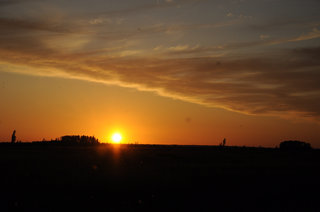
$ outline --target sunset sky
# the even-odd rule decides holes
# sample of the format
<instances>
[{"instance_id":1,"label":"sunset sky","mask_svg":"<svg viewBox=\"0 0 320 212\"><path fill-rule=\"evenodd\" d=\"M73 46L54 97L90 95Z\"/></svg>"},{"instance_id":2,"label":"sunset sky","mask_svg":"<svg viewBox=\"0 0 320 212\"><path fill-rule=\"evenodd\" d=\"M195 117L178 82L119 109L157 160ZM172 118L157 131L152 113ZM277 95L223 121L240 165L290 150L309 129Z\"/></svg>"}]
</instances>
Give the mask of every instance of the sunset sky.
<instances>
[{"instance_id":1,"label":"sunset sky","mask_svg":"<svg viewBox=\"0 0 320 212\"><path fill-rule=\"evenodd\" d=\"M12 132L16 130L17 140L28 141L57 138L63 135L93 135L103 142L108 142L112 132L121 131L125 142L164 144L184 144L217 145L226 137L227 145L266 146L274 147L284 140L299 140L310 142L313 147L320 147L320 1L314 0L124 0L0 0L0 141L10 141Z\"/></svg>"}]
</instances>

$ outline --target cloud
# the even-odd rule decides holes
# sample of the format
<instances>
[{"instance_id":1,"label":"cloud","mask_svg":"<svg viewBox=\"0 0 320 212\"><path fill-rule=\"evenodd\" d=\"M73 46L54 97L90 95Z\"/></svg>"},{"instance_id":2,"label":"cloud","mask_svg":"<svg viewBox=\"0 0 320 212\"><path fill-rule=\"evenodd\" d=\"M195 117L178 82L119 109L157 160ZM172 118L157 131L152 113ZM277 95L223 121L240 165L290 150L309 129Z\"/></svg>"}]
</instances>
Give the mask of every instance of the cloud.
<instances>
[{"instance_id":1,"label":"cloud","mask_svg":"<svg viewBox=\"0 0 320 212\"><path fill-rule=\"evenodd\" d=\"M233 13L229 12L228 14L227 12L227 17L233 17L234 16Z\"/></svg>"},{"instance_id":2,"label":"cloud","mask_svg":"<svg viewBox=\"0 0 320 212\"><path fill-rule=\"evenodd\" d=\"M300 116L320 118L320 86L319 82L320 76L320 47L299 49L283 52L282 55L291 55L290 60L285 57L250 57L239 59L228 57L208 58L210 57L192 58L158 59L147 57L142 58L136 57L110 57L99 54L92 58L89 53L75 54L58 53L53 51L44 51L45 45L31 51L30 46L25 46L24 51L19 48L13 49L0 49L1 64L6 64L7 68L11 65L30 67L18 71L25 74L35 74L27 72L32 71L38 74L53 76L61 76L115 84L122 86L133 87L138 89L154 91L161 95L214 107L218 107L249 114L261 114L282 115L295 113ZM183 51L188 47L178 47ZM35 40L33 43L39 45Z\"/></svg>"},{"instance_id":3,"label":"cloud","mask_svg":"<svg viewBox=\"0 0 320 212\"><path fill-rule=\"evenodd\" d=\"M122 16L126 16L138 13L142 13L147 11L159 9L163 9L173 7L177 7L182 5L200 2L204 1L204 2L208 0L165 0L163 1L157 1L152 3L146 4L141 4L134 7L132 7L116 10L112 10L99 13L99 17L109 17Z\"/></svg>"},{"instance_id":4,"label":"cloud","mask_svg":"<svg viewBox=\"0 0 320 212\"><path fill-rule=\"evenodd\" d=\"M272 19L264 22L260 22L259 24L251 24L250 23L249 28L260 31L267 31L278 30L289 27L289 28L306 27L316 27L320 25L319 20L319 16L307 16L303 18L301 16L299 19L295 18L288 18L286 19L282 17Z\"/></svg>"},{"instance_id":5,"label":"cloud","mask_svg":"<svg viewBox=\"0 0 320 212\"><path fill-rule=\"evenodd\" d=\"M123 18L112 18L114 19L110 18L102 17L97 17L99 18L94 18L90 20L89 19L89 24L94 25L109 24L121 24L123 23L125 19Z\"/></svg>"},{"instance_id":6,"label":"cloud","mask_svg":"<svg viewBox=\"0 0 320 212\"><path fill-rule=\"evenodd\" d=\"M109 41L114 40L119 40L137 38L145 38L146 36L150 36L156 34L160 34L162 33L166 35L170 35L179 32L189 32L201 29L214 29L226 27L231 26L239 22L236 20L232 20L228 21L215 23L201 24L156 24L144 26L139 27L130 29L123 30L117 30L109 31L107 30L93 33L97 39L104 39ZM88 30L88 34L90 34L90 30Z\"/></svg>"},{"instance_id":7,"label":"cloud","mask_svg":"<svg viewBox=\"0 0 320 212\"><path fill-rule=\"evenodd\" d=\"M183 51L189 51L197 48L197 46L193 47L189 47L189 45L181 45L177 46L169 47L169 50L178 52Z\"/></svg>"},{"instance_id":8,"label":"cloud","mask_svg":"<svg viewBox=\"0 0 320 212\"><path fill-rule=\"evenodd\" d=\"M318 28L313 28L313 30L312 31L308 33L295 38L289 40L289 42L296 42L300 41L309 40L313 39L320 38L320 30L316 29Z\"/></svg>"},{"instance_id":9,"label":"cloud","mask_svg":"<svg viewBox=\"0 0 320 212\"><path fill-rule=\"evenodd\" d=\"M262 34L258 37L262 40L265 40L271 37L268 35Z\"/></svg>"},{"instance_id":10,"label":"cloud","mask_svg":"<svg viewBox=\"0 0 320 212\"><path fill-rule=\"evenodd\" d=\"M222 48L220 46L212 47L205 47L198 45L191 46L187 45L177 45L179 46L174 46L168 47L158 46L153 49L157 53L161 55L168 56L186 56L190 57L190 55L205 56L211 56L215 55L215 56L223 54L224 53L221 53Z\"/></svg>"},{"instance_id":11,"label":"cloud","mask_svg":"<svg viewBox=\"0 0 320 212\"><path fill-rule=\"evenodd\" d=\"M317 28L313 28L311 32L298 36L286 38L276 39L270 39L270 35L263 35L263 34L259 36L260 40L241 42L228 43L216 46L208 46L204 47L199 45L194 46L184 45L177 46L165 48L165 47L153 49L161 52L165 55L188 55L201 54L202 56L207 55L207 56L220 54L224 51L230 50L250 48L254 47L265 46L269 46L282 44L287 43L291 43L309 40L320 38L320 32Z\"/></svg>"},{"instance_id":12,"label":"cloud","mask_svg":"<svg viewBox=\"0 0 320 212\"><path fill-rule=\"evenodd\" d=\"M207 46L182 44L165 47L161 44L153 50L162 54L159 58L157 54L143 54L137 49L125 48L121 45L111 48L112 44L116 41L133 36L139 36L154 33L161 33L171 30L190 30L202 28L216 28L226 26L235 22L230 22L214 24L166 25L156 25L134 31L106 33L103 35L80 25L74 25L69 22L53 22L48 19L26 20L1 17L0 22L0 64L1 70L45 76L66 77L112 84L156 92L161 95L212 107L217 107L248 114L277 115L282 116L295 114L302 117L315 117L319 122L320 118L320 47L306 48L297 48L293 50L279 51L274 50L271 54L266 53L262 56L249 54L241 57L235 53L231 55L218 53L228 50L284 43L290 43L319 38L319 31L316 27L312 31L294 37L279 39L265 39L254 41L231 43L213 47ZM69 46L75 51L65 51L65 46ZM60 46L54 44L54 40L59 40ZM84 47L88 45L97 47L91 49ZM217 53L214 57L211 53Z\"/></svg>"},{"instance_id":13,"label":"cloud","mask_svg":"<svg viewBox=\"0 0 320 212\"><path fill-rule=\"evenodd\" d=\"M75 27L71 27L66 25L66 24L62 25L61 23L52 21L26 20L21 19L5 18L0 17L0 27L1 31L0 34L8 33L9 32L14 31L15 33L19 33L18 30L22 33L26 31L32 31L36 30L41 31L45 31L57 33L75 33ZM14 37L17 34L13 34Z\"/></svg>"},{"instance_id":14,"label":"cloud","mask_svg":"<svg viewBox=\"0 0 320 212\"><path fill-rule=\"evenodd\" d=\"M3 6L7 6L17 4L30 2L35 1L40 1L38 0L0 0L0 7Z\"/></svg>"}]
</instances>

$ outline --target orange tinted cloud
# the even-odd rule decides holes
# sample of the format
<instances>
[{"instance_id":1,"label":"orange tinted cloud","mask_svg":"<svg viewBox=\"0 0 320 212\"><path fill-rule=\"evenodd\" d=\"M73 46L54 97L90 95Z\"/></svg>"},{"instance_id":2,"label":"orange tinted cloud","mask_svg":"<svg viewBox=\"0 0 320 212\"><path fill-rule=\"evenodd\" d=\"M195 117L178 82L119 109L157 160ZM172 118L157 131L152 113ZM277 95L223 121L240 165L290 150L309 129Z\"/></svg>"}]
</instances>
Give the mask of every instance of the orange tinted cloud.
<instances>
[{"instance_id":1,"label":"orange tinted cloud","mask_svg":"<svg viewBox=\"0 0 320 212\"><path fill-rule=\"evenodd\" d=\"M93 29L80 23L72 25L67 23L55 23L43 20L26 20L14 18L0 18L1 39L0 44L0 57L3 70L31 74L76 78L137 88L137 89L154 91L161 95L214 107L219 107L243 113L256 114L290 115L295 114L305 117L320 118L320 87L319 83L320 53L319 47L298 48L285 50L278 50L271 53L262 55L250 53L230 56L226 53L213 57L206 54L217 53L221 51L219 47L205 47L189 45L182 45L169 48L159 58L157 54L122 47L121 39L129 35L140 35L140 31L130 33L116 32L111 36L103 36L100 32L92 31ZM263 45L274 45L289 42L296 42L319 38L319 32L316 28L311 33L292 38L271 40L262 40L222 45L224 50L242 48ZM165 32L161 25L147 29L152 33ZM101 48L87 48L97 43L106 44ZM120 41L118 48L113 48L109 43ZM207 27L210 25L190 25L191 28ZM185 56L172 58L167 55L184 55ZM63 45L55 46L55 39L58 43ZM189 25L181 28L182 29L189 29Z\"/></svg>"}]
</instances>

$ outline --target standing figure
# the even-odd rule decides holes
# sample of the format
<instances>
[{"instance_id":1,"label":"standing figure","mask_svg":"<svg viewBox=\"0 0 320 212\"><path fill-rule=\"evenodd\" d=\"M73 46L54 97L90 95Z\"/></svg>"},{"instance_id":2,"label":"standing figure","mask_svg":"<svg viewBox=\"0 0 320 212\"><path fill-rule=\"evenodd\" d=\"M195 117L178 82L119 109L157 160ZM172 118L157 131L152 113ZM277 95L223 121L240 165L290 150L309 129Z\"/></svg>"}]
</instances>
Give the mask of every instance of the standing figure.
<instances>
[{"instance_id":1,"label":"standing figure","mask_svg":"<svg viewBox=\"0 0 320 212\"><path fill-rule=\"evenodd\" d=\"M224 147L226 144L226 138L222 139L224 140L219 144L220 147Z\"/></svg>"},{"instance_id":2,"label":"standing figure","mask_svg":"<svg viewBox=\"0 0 320 212\"><path fill-rule=\"evenodd\" d=\"M16 141L16 134L15 136L16 130L14 130L12 136L11 143L15 143Z\"/></svg>"}]
</instances>

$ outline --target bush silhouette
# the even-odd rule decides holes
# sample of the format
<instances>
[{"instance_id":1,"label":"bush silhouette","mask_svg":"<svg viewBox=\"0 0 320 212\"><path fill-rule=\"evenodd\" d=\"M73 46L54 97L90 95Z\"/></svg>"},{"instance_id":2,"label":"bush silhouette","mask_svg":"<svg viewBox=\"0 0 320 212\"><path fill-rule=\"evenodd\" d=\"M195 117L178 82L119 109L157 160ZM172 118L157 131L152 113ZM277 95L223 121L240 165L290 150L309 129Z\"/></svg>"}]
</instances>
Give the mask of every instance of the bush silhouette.
<instances>
[{"instance_id":1,"label":"bush silhouette","mask_svg":"<svg viewBox=\"0 0 320 212\"><path fill-rule=\"evenodd\" d=\"M284 141L280 143L280 149L283 150L308 150L312 149L311 145L308 143L300 141L292 140L288 140L290 141Z\"/></svg>"}]
</instances>

